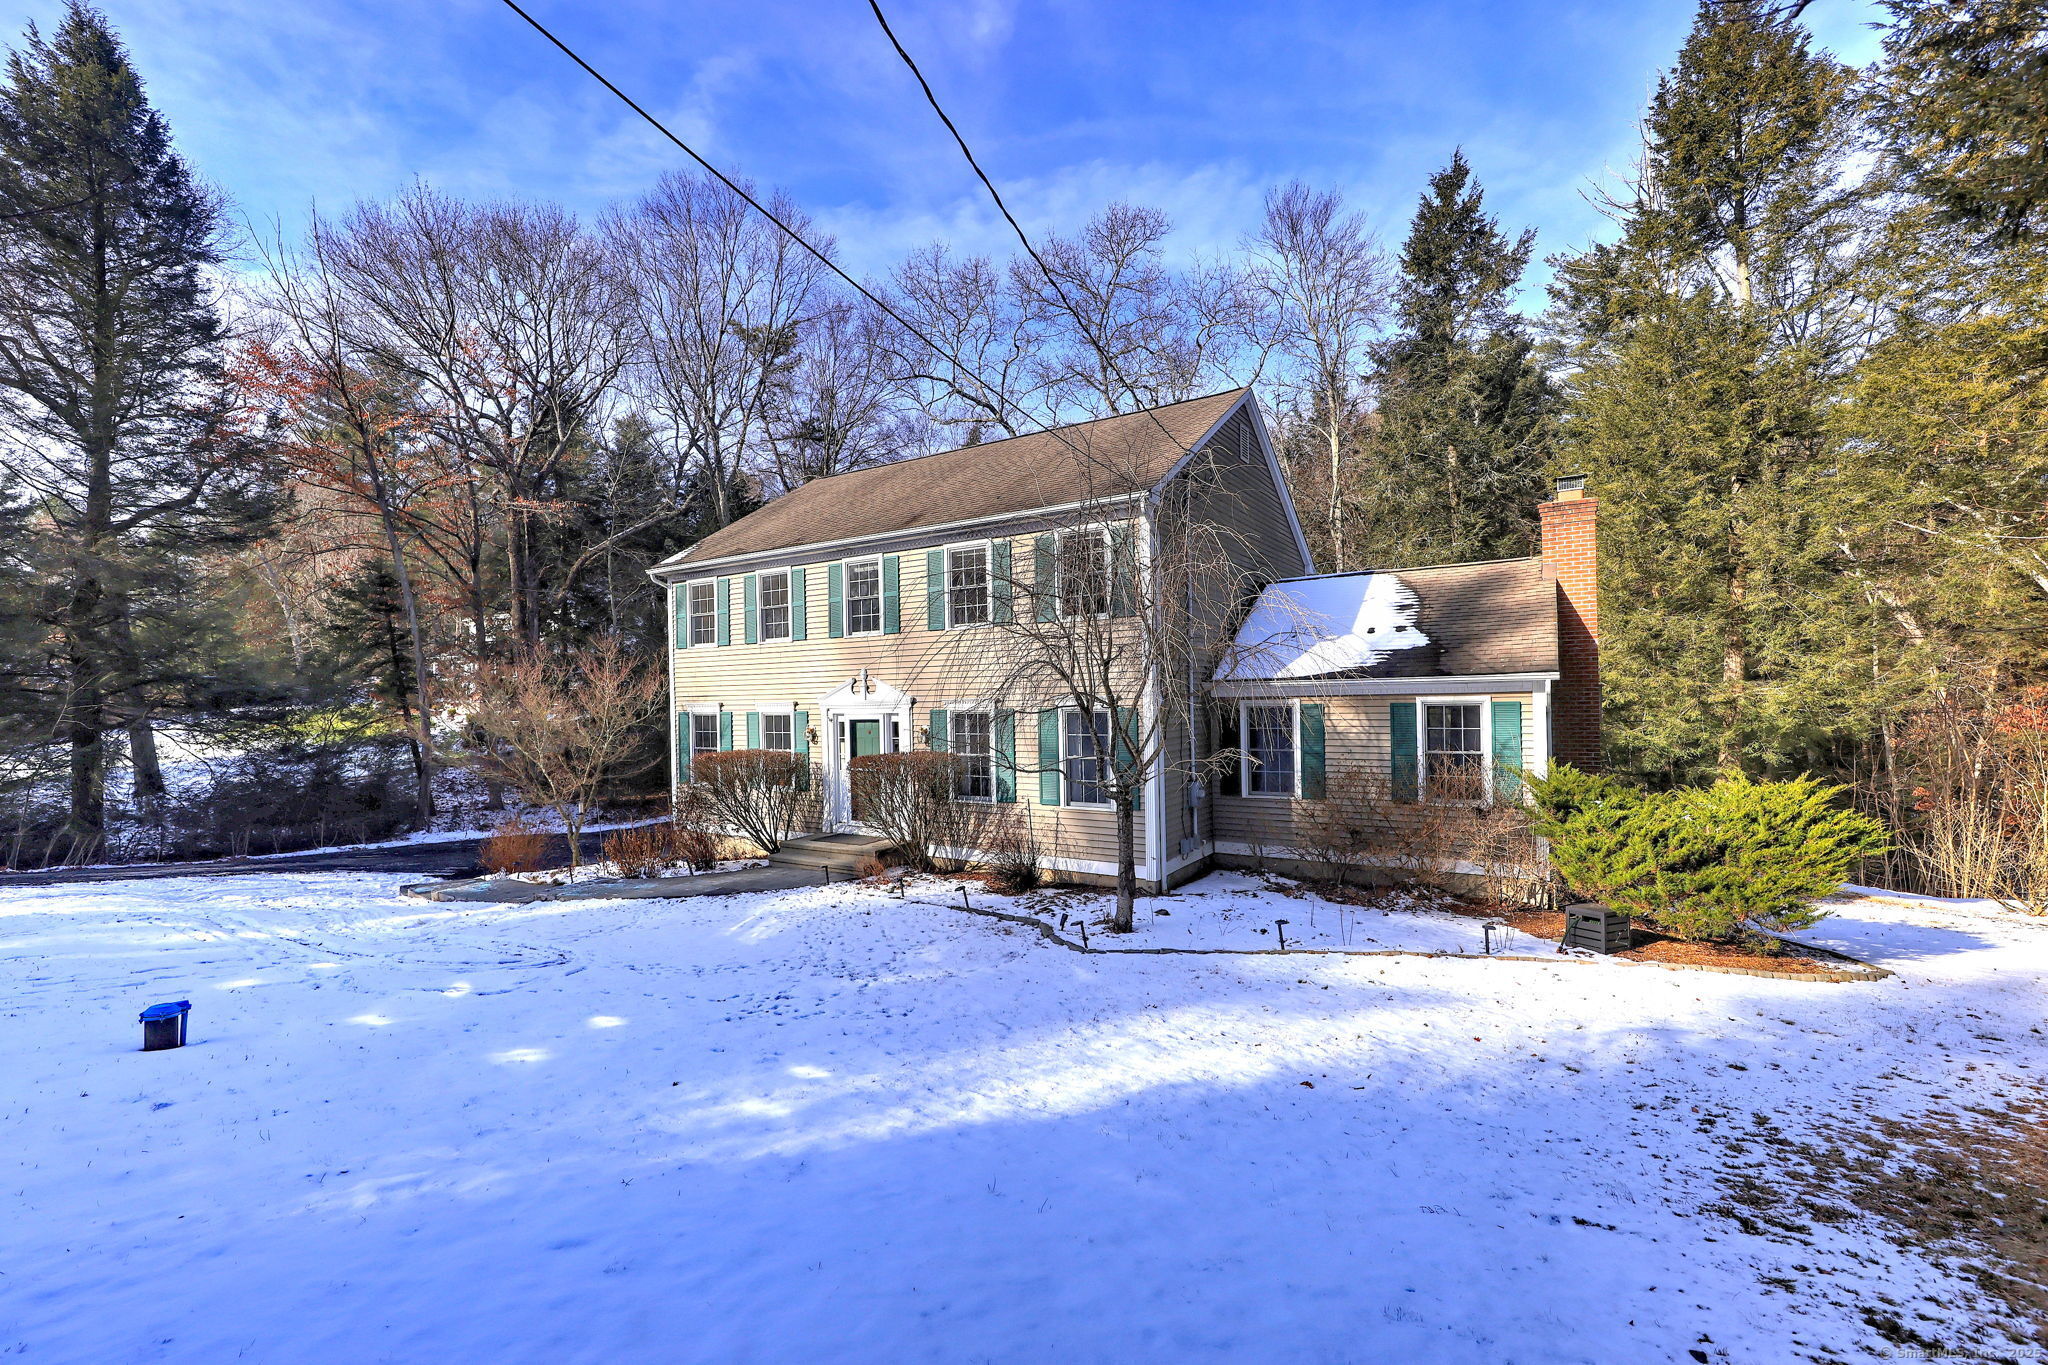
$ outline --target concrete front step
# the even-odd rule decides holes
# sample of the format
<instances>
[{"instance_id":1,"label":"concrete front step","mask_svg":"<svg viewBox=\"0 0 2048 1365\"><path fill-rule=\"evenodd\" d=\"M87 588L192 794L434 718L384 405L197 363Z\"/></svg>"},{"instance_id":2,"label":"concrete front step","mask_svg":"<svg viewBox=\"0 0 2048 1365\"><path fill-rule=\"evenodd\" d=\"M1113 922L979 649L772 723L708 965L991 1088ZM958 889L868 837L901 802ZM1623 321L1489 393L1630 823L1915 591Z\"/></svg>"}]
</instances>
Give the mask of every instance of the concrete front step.
<instances>
[{"instance_id":1,"label":"concrete front step","mask_svg":"<svg viewBox=\"0 0 2048 1365\"><path fill-rule=\"evenodd\" d=\"M851 874L867 859L879 857L893 847L890 841L879 837L851 834L837 834L790 840L769 858L773 864L824 869Z\"/></svg>"}]
</instances>

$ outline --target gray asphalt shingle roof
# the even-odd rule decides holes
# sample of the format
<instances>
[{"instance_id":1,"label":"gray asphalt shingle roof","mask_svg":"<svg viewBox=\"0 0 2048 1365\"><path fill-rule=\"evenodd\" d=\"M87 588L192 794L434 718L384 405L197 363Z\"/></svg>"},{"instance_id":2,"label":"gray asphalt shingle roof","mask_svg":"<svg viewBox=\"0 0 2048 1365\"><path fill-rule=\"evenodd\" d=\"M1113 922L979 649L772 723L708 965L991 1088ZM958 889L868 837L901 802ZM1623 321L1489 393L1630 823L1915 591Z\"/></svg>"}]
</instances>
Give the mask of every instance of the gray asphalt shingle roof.
<instances>
[{"instance_id":1,"label":"gray asphalt shingle roof","mask_svg":"<svg viewBox=\"0 0 2048 1365\"><path fill-rule=\"evenodd\" d=\"M727 558L1027 512L1149 490L1247 394L1242 388L1157 408L925 456L818 480L798 487L657 566L655 572Z\"/></svg>"}]
</instances>

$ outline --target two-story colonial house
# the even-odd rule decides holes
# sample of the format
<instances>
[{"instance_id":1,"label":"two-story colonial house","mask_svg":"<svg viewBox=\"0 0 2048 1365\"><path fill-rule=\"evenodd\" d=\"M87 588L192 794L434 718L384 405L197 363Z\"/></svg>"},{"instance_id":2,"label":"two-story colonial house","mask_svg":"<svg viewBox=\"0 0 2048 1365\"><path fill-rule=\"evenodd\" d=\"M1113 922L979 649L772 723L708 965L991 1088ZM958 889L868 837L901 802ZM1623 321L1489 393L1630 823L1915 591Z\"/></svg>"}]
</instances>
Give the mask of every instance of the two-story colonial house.
<instances>
[{"instance_id":1,"label":"two-story colonial house","mask_svg":"<svg viewBox=\"0 0 2048 1365\"><path fill-rule=\"evenodd\" d=\"M1286 856L1303 803L1323 798L1337 772L1373 772L1396 801L1428 801L1453 773L1482 773L1490 799L1556 758L1598 761L1599 694L1594 502L1570 485L1542 507L1543 553L1529 559L1317 576L1256 399L1244 389L817 480L788 493L651 570L670 598L674 782L688 782L694 755L733 748L779 748L811 758L820 832L858 829L847 777L854 756L930 747L956 755L962 799L1012 804L1032 826L1048 867L1079 881L1114 877L1117 829L1102 781L1115 727L1054 695L1014 696L1020 638L1074 617L1103 622L1100 639L1135 656L1129 712L1145 726L1136 849L1140 887L1163 890L1215 866ZM1181 541L1210 529L1234 573L1206 602L1173 602L1159 584ZM1150 614L1218 623L1213 631L1150 632ZM1204 760L1235 749L1243 756L1225 772Z\"/></svg>"}]
</instances>

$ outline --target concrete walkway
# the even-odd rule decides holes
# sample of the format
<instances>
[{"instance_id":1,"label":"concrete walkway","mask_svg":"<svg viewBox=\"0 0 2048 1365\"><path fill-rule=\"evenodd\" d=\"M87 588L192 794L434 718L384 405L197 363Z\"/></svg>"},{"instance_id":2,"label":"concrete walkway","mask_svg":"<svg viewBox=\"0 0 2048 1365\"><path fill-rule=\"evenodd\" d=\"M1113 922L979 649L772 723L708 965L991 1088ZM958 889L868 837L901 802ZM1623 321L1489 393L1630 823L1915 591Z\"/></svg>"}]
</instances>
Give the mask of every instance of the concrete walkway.
<instances>
[{"instance_id":1,"label":"concrete walkway","mask_svg":"<svg viewBox=\"0 0 2048 1365\"><path fill-rule=\"evenodd\" d=\"M405 894L420 899L442 902L508 903L514 904L585 899L687 898L701 896L787 890L822 884L825 874L819 869L774 864L731 871L649 879L596 879L563 886L496 878L423 883L403 887Z\"/></svg>"},{"instance_id":2,"label":"concrete walkway","mask_svg":"<svg viewBox=\"0 0 2048 1365\"><path fill-rule=\"evenodd\" d=\"M184 877L217 877L307 872L359 872L412 874L422 876L471 876L480 872L481 836L396 844L361 846L319 852L174 863L145 863L0 873L0 888ZM582 839L582 857L594 860L600 856L602 840L611 828L587 832ZM562 836L554 835L558 848Z\"/></svg>"}]
</instances>

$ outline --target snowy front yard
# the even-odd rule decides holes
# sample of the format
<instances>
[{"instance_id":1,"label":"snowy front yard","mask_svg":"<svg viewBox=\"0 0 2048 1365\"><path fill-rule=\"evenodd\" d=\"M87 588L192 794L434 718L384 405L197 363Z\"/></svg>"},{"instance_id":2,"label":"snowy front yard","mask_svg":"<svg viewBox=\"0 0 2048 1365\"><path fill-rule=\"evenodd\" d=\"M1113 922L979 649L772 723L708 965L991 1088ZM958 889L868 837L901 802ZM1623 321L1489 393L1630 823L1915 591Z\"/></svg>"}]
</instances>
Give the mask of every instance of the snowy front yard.
<instances>
[{"instance_id":1,"label":"snowy front yard","mask_svg":"<svg viewBox=\"0 0 2048 1365\"><path fill-rule=\"evenodd\" d=\"M0 1074L8 1218L0 1225L0 1350L33 1361L1316 1361L1548 1362L1865 1360L1910 1341L2004 1341L1999 1308L1933 1254L1856 1217L1766 1227L1725 1214L1732 1182L1781 1160L1756 1126L1800 1142L1853 1123L2031 1102L2048 1049L2039 1030L2048 924L1970 908L1862 901L1813 936L1898 971L1881 984L1823 985L1658 969L1407 957L1079 956L1020 928L845 886L727 898L426 907L395 895L395 877L264 875L0 892L0 971L7 1052ZM190 997L193 1047L136 1052L142 1005ZM1144 937L1171 943L1168 915Z\"/></svg>"}]
</instances>

